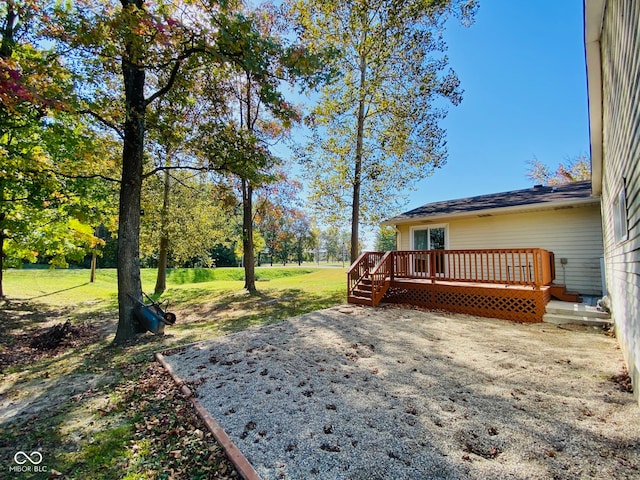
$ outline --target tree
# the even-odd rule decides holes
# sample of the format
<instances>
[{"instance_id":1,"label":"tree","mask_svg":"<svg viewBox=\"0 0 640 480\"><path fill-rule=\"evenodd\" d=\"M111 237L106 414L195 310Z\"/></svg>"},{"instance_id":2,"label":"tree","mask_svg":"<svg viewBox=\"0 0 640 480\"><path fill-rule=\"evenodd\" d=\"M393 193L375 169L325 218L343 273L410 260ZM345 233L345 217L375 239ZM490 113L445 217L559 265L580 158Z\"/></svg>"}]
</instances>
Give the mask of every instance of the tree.
<instances>
[{"instance_id":1,"label":"tree","mask_svg":"<svg viewBox=\"0 0 640 480\"><path fill-rule=\"evenodd\" d=\"M274 170L281 161L270 154L270 147L275 143L285 138L294 122L300 122L300 116L296 108L287 103L275 103L264 102L260 94L259 78L256 72L246 67L238 66L236 74L232 80L231 90L233 99L237 104L236 108L231 108L228 120L238 129L253 138L255 150L246 150L247 158L254 158L255 170L247 172L246 168L239 170L232 168L228 172L239 176L242 208L242 233L243 265L245 272L245 281L244 288L251 293L256 293L255 276L255 262L254 225L257 212L254 206L254 192L263 186L276 180ZM272 7L268 6L248 14L258 27L262 35L275 38L277 32L278 16ZM269 57L265 67L274 78L286 65L278 55ZM313 72L317 67L310 64L295 74ZM293 54L301 60L305 60L301 50Z\"/></svg>"},{"instance_id":2,"label":"tree","mask_svg":"<svg viewBox=\"0 0 640 480\"><path fill-rule=\"evenodd\" d=\"M291 0L290 12L305 36L320 46L332 46L340 52L333 61L332 67L343 74L338 81L322 88L319 104L312 111L310 123L314 128L313 136L301 156L310 180L310 200L323 207L315 212L330 222L339 222L351 218L351 262L356 260L358 253L360 223L375 223L391 209L396 208L403 191L444 163L446 158L444 132L437 124L445 115L445 109L436 104L438 98L448 99L456 106L461 100L458 78L452 70L446 71L447 57L439 54L445 47L442 37L445 22L451 14L457 15L467 24L472 20L476 6L474 0L454 0L437 2L382 0L333 1Z\"/></svg>"},{"instance_id":3,"label":"tree","mask_svg":"<svg viewBox=\"0 0 640 480\"><path fill-rule=\"evenodd\" d=\"M183 266L195 259L206 265L212 265L211 252L217 245L230 246L235 233L235 224L228 220L233 217L233 209L235 205L229 204L228 198L229 193L227 185L220 185L210 179L207 173L195 173L184 170L164 170L146 180L143 187L142 207L144 212L141 228L141 253L143 257L157 259L158 266L155 293L160 295L166 288L166 269L168 265ZM167 175L169 176L171 189L165 189Z\"/></svg>"},{"instance_id":4,"label":"tree","mask_svg":"<svg viewBox=\"0 0 640 480\"><path fill-rule=\"evenodd\" d=\"M295 210L291 218L291 223L290 230L295 241L295 246L296 260L299 266L303 262L305 255L305 251L313 246L313 241L310 221L303 210Z\"/></svg>"},{"instance_id":5,"label":"tree","mask_svg":"<svg viewBox=\"0 0 640 480\"><path fill-rule=\"evenodd\" d=\"M302 187L300 183L289 178L282 167L272 173L275 180L262 186L258 191L257 207L255 213L255 223L272 257L278 258L285 264L289 259L289 255L295 248L294 220L299 219L304 225L309 223L305 214L298 209L299 204L298 195ZM298 231L308 230L308 225L303 228L302 224L298 224Z\"/></svg>"},{"instance_id":6,"label":"tree","mask_svg":"<svg viewBox=\"0 0 640 480\"><path fill-rule=\"evenodd\" d=\"M214 93L221 84L219 80L220 69L213 65L204 72L198 67L197 62L187 62L183 75L175 83L173 88L150 109L148 116L148 148L155 161L155 168L162 168L146 179L145 186L146 195L142 202L145 213L142 224L141 250L143 254L156 253L158 268L154 293L161 294L166 288L166 278L170 247L174 262L182 263L193 257L206 257L205 262L210 261L206 251L218 243L224 244L228 242L229 232L221 233L230 224L221 220L225 210L222 206L222 198L227 190L224 186L216 188L210 175L205 174L209 167L197 150L196 146L199 138L198 126L212 117L218 117L226 107L223 97ZM183 175L179 169L188 169L196 174Z\"/></svg>"},{"instance_id":7,"label":"tree","mask_svg":"<svg viewBox=\"0 0 640 480\"><path fill-rule=\"evenodd\" d=\"M268 68L270 57L280 57L287 68L282 71L283 77L287 71L295 72L306 66L299 61L300 49L287 47L261 34L252 21L237 12L238 2L175 3L168 1L121 0L119 6L97 0L85 0L89 5L60 4L57 8L56 28L51 32L51 38L74 48L73 53L78 75L83 75L84 101L81 109L104 125L113 127L122 140L122 163L119 198L118 249L118 290L119 322L114 342L122 345L135 335L133 309L141 297L139 240L141 195L144 174L146 120L148 107L171 90L182 73L185 62L196 54L222 65L234 63L253 72L260 85L260 97L266 102L283 111L287 109L277 89L280 79L272 76ZM150 90L147 77L166 79L163 84L156 83L156 90Z\"/></svg>"},{"instance_id":8,"label":"tree","mask_svg":"<svg viewBox=\"0 0 640 480\"><path fill-rule=\"evenodd\" d=\"M389 251L396 250L396 231L394 227L388 226L381 226L376 236L375 247L377 251Z\"/></svg>"},{"instance_id":9,"label":"tree","mask_svg":"<svg viewBox=\"0 0 640 480\"><path fill-rule=\"evenodd\" d=\"M333 226L326 229L320 236L320 240L323 247L326 252L326 259L328 263L330 260L339 261L344 261L346 252L348 251L350 247L349 243L350 239L349 233Z\"/></svg>"},{"instance_id":10,"label":"tree","mask_svg":"<svg viewBox=\"0 0 640 480\"><path fill-rule=\"evenodd\" d=\"M538 184L547 185L558 185L591 179L591 163L589 158L585 155L581 155L570 159L566 159L564 163L560 163L553 174L550 172L548 167L536 158L527 162L529 166L526 174L527 178Z\"/></svg>"},{"instance_id":11,"label":"tree","mask_svg":"<svg viewBox=\"0 0 640 480\"><path fill-rule=\"evenodd\" d=\"M231 175L239 179L239 189L241 196L240 204L242 209L242 236L243 264L245 272L245 289L252 293L256 293L254 266L254 254L255 248L253 234L254 211L253 206L253 193L255 187L272 181L272 177L269 173L270 168L274 165L275 159L255 134L242 123L238 124L232 121L228 125L217 120L208 125L203 129L201 150L209 157L209 161L213 168Z\"/></svg>"}]
</instances>

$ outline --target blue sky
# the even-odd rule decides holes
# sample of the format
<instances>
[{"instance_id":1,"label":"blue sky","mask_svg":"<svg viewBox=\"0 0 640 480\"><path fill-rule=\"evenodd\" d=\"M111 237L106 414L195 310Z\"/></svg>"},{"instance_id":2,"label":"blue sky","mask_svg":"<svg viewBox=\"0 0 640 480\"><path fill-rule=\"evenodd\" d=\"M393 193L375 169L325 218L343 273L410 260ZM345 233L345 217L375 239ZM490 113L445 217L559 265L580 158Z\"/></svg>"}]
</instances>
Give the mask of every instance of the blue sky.
<instances>
[{"instance_id":1,"label":"blue sky","mask_svg":"<svg viewBox=\"0 0 640 480\"><path fill-rule=\"evenodd\" d=\"M445 33L450 64L459 76L465 94L461 106L450 108L448 116L441 125L447 130L448 162L432 176L420 183L417 191L411 193L406 210L431 202L530 187L532 182L526 178L527 162L534 157L553 168L560 162L589 152L588 111L583 39L582 0L481 0L475 23L469 29L452 22Z\"/></svg>"}]
</instances>

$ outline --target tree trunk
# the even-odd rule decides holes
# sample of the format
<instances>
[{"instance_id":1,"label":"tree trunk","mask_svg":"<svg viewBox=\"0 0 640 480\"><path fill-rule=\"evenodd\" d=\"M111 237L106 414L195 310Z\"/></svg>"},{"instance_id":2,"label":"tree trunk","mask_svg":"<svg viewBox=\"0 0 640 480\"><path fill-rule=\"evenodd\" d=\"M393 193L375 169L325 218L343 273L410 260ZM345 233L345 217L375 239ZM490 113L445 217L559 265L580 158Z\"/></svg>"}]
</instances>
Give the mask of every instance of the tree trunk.
<instances>
[{"instance_id":1,"label":"tree trunk","mask_svg":"<svg viewBox=\"0 0 640 480\"><path fill-rule=\"evenodd\" d=\"M163 204L161 215L161 235L159 249L159 257L157 277L154 292L157 296L161 294L166 290L166 276L169 244L168 227L170 183L170 175L169 170L164 170L164 181ZM169 166L171 162L167 161L167 166Z\"/></svg>"},{"instance_id":2,"label":"tree trunk","mask_svg":"<svg viewBox=\"0 0 640 480\"><path fill-rule=\"evenodd\" d=\"M255 284L254 247L253 230L253 209L252 204L253 188L248 180L242 178L243 217L243 230L242 234L243 240L244 265L245 275L245 283L244 288L252 294L258 293ZM246 72L246 127L248 131L253 132L253 126L254 122L253 117L251 97L252 93L251 88L252 84L250 75ZM242 107L240 111L242 114Z\"/></svg>"},{"instance_id":3,"label":"tree trunk","mask_svg":"<svg viewBox=\"0 0 640 480\"><path fill-rule=\"evenodd\" d=\"M366 69L367 67L365 54L362 54L360 61L360 94L357 117L357 137L353 183L352 210L351 243L350 254L350 263L352 264L357 260L359 253L359 229L360 195L362 175L363 140L364 134L365 108L365 95Z\"/></svg>"},{"instance_id":4,"label":"tree trunk","mask_svg":"<svg viewBox=\"0 0 640 480\"><path fill-rule=\"evenodd\" d=\"M0 58L7 59L11 57L14 43L14 26L17 18L17 14L13 7L12 3L8 2L6 7L7 11L4 20L4 29L2 32L2 41L0 44ZM5 298L3 287L4 259L4 245L5 237L3 233L3 223L7 215L3 212L0 215L0 299ZM4 202L4 188L0 197Z\"/></svg>"},{"instance_id":5,"label":"tree trunk","mask_svg":"<svg viewBox=\"0 0 640 480\"><path fill-rule=\"evenodd\" d=\"M119 202L118 255L117 268L119 320L114 343L123 344L136 335L133 314L133 309L137 301L142 301L142 292L140 274L139 243L141 192L142 182L146 103L144 97L145 75L144 67L138 63L137 46L130 42L125 45L125 51L122 61L122 67L125 95L125 112L122 171ZM143 0L122 0L123 7L126 8L133 4L142 9Z\"/></svg>"},{"instance_id":6,"label":"tree trunk","mask_svg":"<svg viewBox=\"0 0 640 480\"><path fill-rule=\"evenodd\" d=\"M14 44L14 35L15 33L14 28L18 15L13 6L13 2L7 2L7 9L4 21L4 29L2 33L2 41L0 45L0 58L10 58L12 55Z\"/></svg>"},{"instance_id":7,"label":"tree trunk","mask_svg":"<svg viewBox=\"0 0 640 480\"><path fill-rule=\"evenodd\" d=\"M97 258L97 254L95 249L94 247L92 254L91 264L90 271L90 283L95 283L96 276Z\"/></svg>"},{"instance_id":8,"label":"tree trunk","mask_svg":"<svg viewBox=\"0 0 640 480\"><path fill-rule=\"evenodd\" d=\"M244 259L245 281L244 288L253 294L257 292L255 284L254 250L253 233L253 223L252 200L253 188L247 180L242 179L243 215L243 245Z\"/></svg>"},{"instance_id":9,"label":"tree trunk","mask_svg":"<svg viewBox=\"0 0 640 480\"><path fill-rule=\"evenodd\" d=\"M0 231L0 299L5 298L3 287L3 282L4 262L4 244L5 238ZM3 218L5 214L0 214ZM0 223L3 221L0 219Z\"/></svg>"},{"instance_id":10,"label":"tree trunk","mask_svg":"<svg viewBox=\"0 0 640 480\"><path fill-rule=\"evenodd\" d=\"M166 277L168 261L168 255L169 239L165 234L160 238L159 250L158 269L156 282L154 290L154 294L158 295L162 294L166 289Z\"/></svg>"}]
</instances>

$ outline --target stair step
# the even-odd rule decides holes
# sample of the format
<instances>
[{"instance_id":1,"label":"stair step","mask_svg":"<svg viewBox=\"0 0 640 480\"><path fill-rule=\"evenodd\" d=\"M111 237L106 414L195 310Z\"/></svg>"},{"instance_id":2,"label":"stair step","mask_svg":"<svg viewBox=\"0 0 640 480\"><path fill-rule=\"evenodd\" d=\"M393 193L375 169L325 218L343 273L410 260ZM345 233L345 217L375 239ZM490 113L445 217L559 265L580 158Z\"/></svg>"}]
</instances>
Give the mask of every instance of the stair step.
<instances>
[{"instance_id":1,"label":"stair step","mask_svg":"<svg viewBox=\"0 0 640 480\"><path fill-rule=\"evenodd\" d=\"M613 326L613 320L606 318L598 318L582 315L568 315L553 313L546 313L543 317L543 322L558 325L568 324L601 327Z\"/></svg>"},{"instance_id":2,"label":"stair step","mask_svg":"<svg viewBox=\"0 0 640 480\"><path fill-rule=\"evenodd\" d=\"M349 295L348 298L348 303L372 306L372 301L370 297L361 296L353 295Z\"/></svg>"},{"instance_id":3,"label":"stair step","mask_svg":"<svg viewBox=\"0 0 640 480\"><path fill-rule=\"evenodd\" d=\"M550 287L550 295L554 298L560 301L573 302L581 302L582 300L578 293L572 292L567 291L565 285L556 285L552 284Z\"/></svg>"},{"instance_id":4,"label":"stair step","mask_svg":"<svg viewBox=\"0 0 640 480\"><path fill-rule=\"evenodd\" d=\"M562 302L556 301L550 301L545 308L546 313L550 314L568 316L586 317L605 320L610 319L610 314L606 312L599 310L595 307L579 303Z\"/></svg>"},{"instance_id":5,"label":"stair step","mask_svg":"<svg viewBox=\"0 0 640 480\"><path fill-rule=\"evenodd\" d=\"M555 291L554 293L553 289L550 293L552 298L560 301L569 302L573 302L578 303L582 302L582 299L578 293L563 291L565 292Z\"/></svg>"},{"instance_id":6,"label":"stair step","mask_svg":"<svg viewBox=\"0 0 640 480\"><path fill-rule=\"evenodd\" d=\"M582 298L576 293L575 293L568 292L560 295L556 295L552 294L551 296L555 299L560 301L569 302L579 303L582 302Z\"/></svg>"},{"instance_id":7,"label":"stair step","mask_svg":"<svg viewBox=\"0 0 640 480\"><path fill-rule=\"evenodd\" d=\"M355 289L352 293L351 291L351 296L356 297L369 298L370 300L371 296L371 291L361 290Z\"/></svg>"}]
</instances>

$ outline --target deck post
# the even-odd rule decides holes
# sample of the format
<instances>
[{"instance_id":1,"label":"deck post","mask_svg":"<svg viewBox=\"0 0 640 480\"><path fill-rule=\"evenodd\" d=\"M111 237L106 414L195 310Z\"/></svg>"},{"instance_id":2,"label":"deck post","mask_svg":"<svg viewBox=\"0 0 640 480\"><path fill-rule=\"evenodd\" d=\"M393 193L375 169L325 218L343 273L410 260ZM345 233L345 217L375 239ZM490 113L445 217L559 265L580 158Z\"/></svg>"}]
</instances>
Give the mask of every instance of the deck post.
<instances>
[{"instance_id":1,"label":"deck post","mask_svg":"<svg viewBox=\"0 0 640 480\"><path fill-rule=\"evenodd\" d=\"M429 249L428 254L428 261L429 277L432 283L436 282L435 281L435 258L434 251Z\"/></svg>"}]
</instances>

